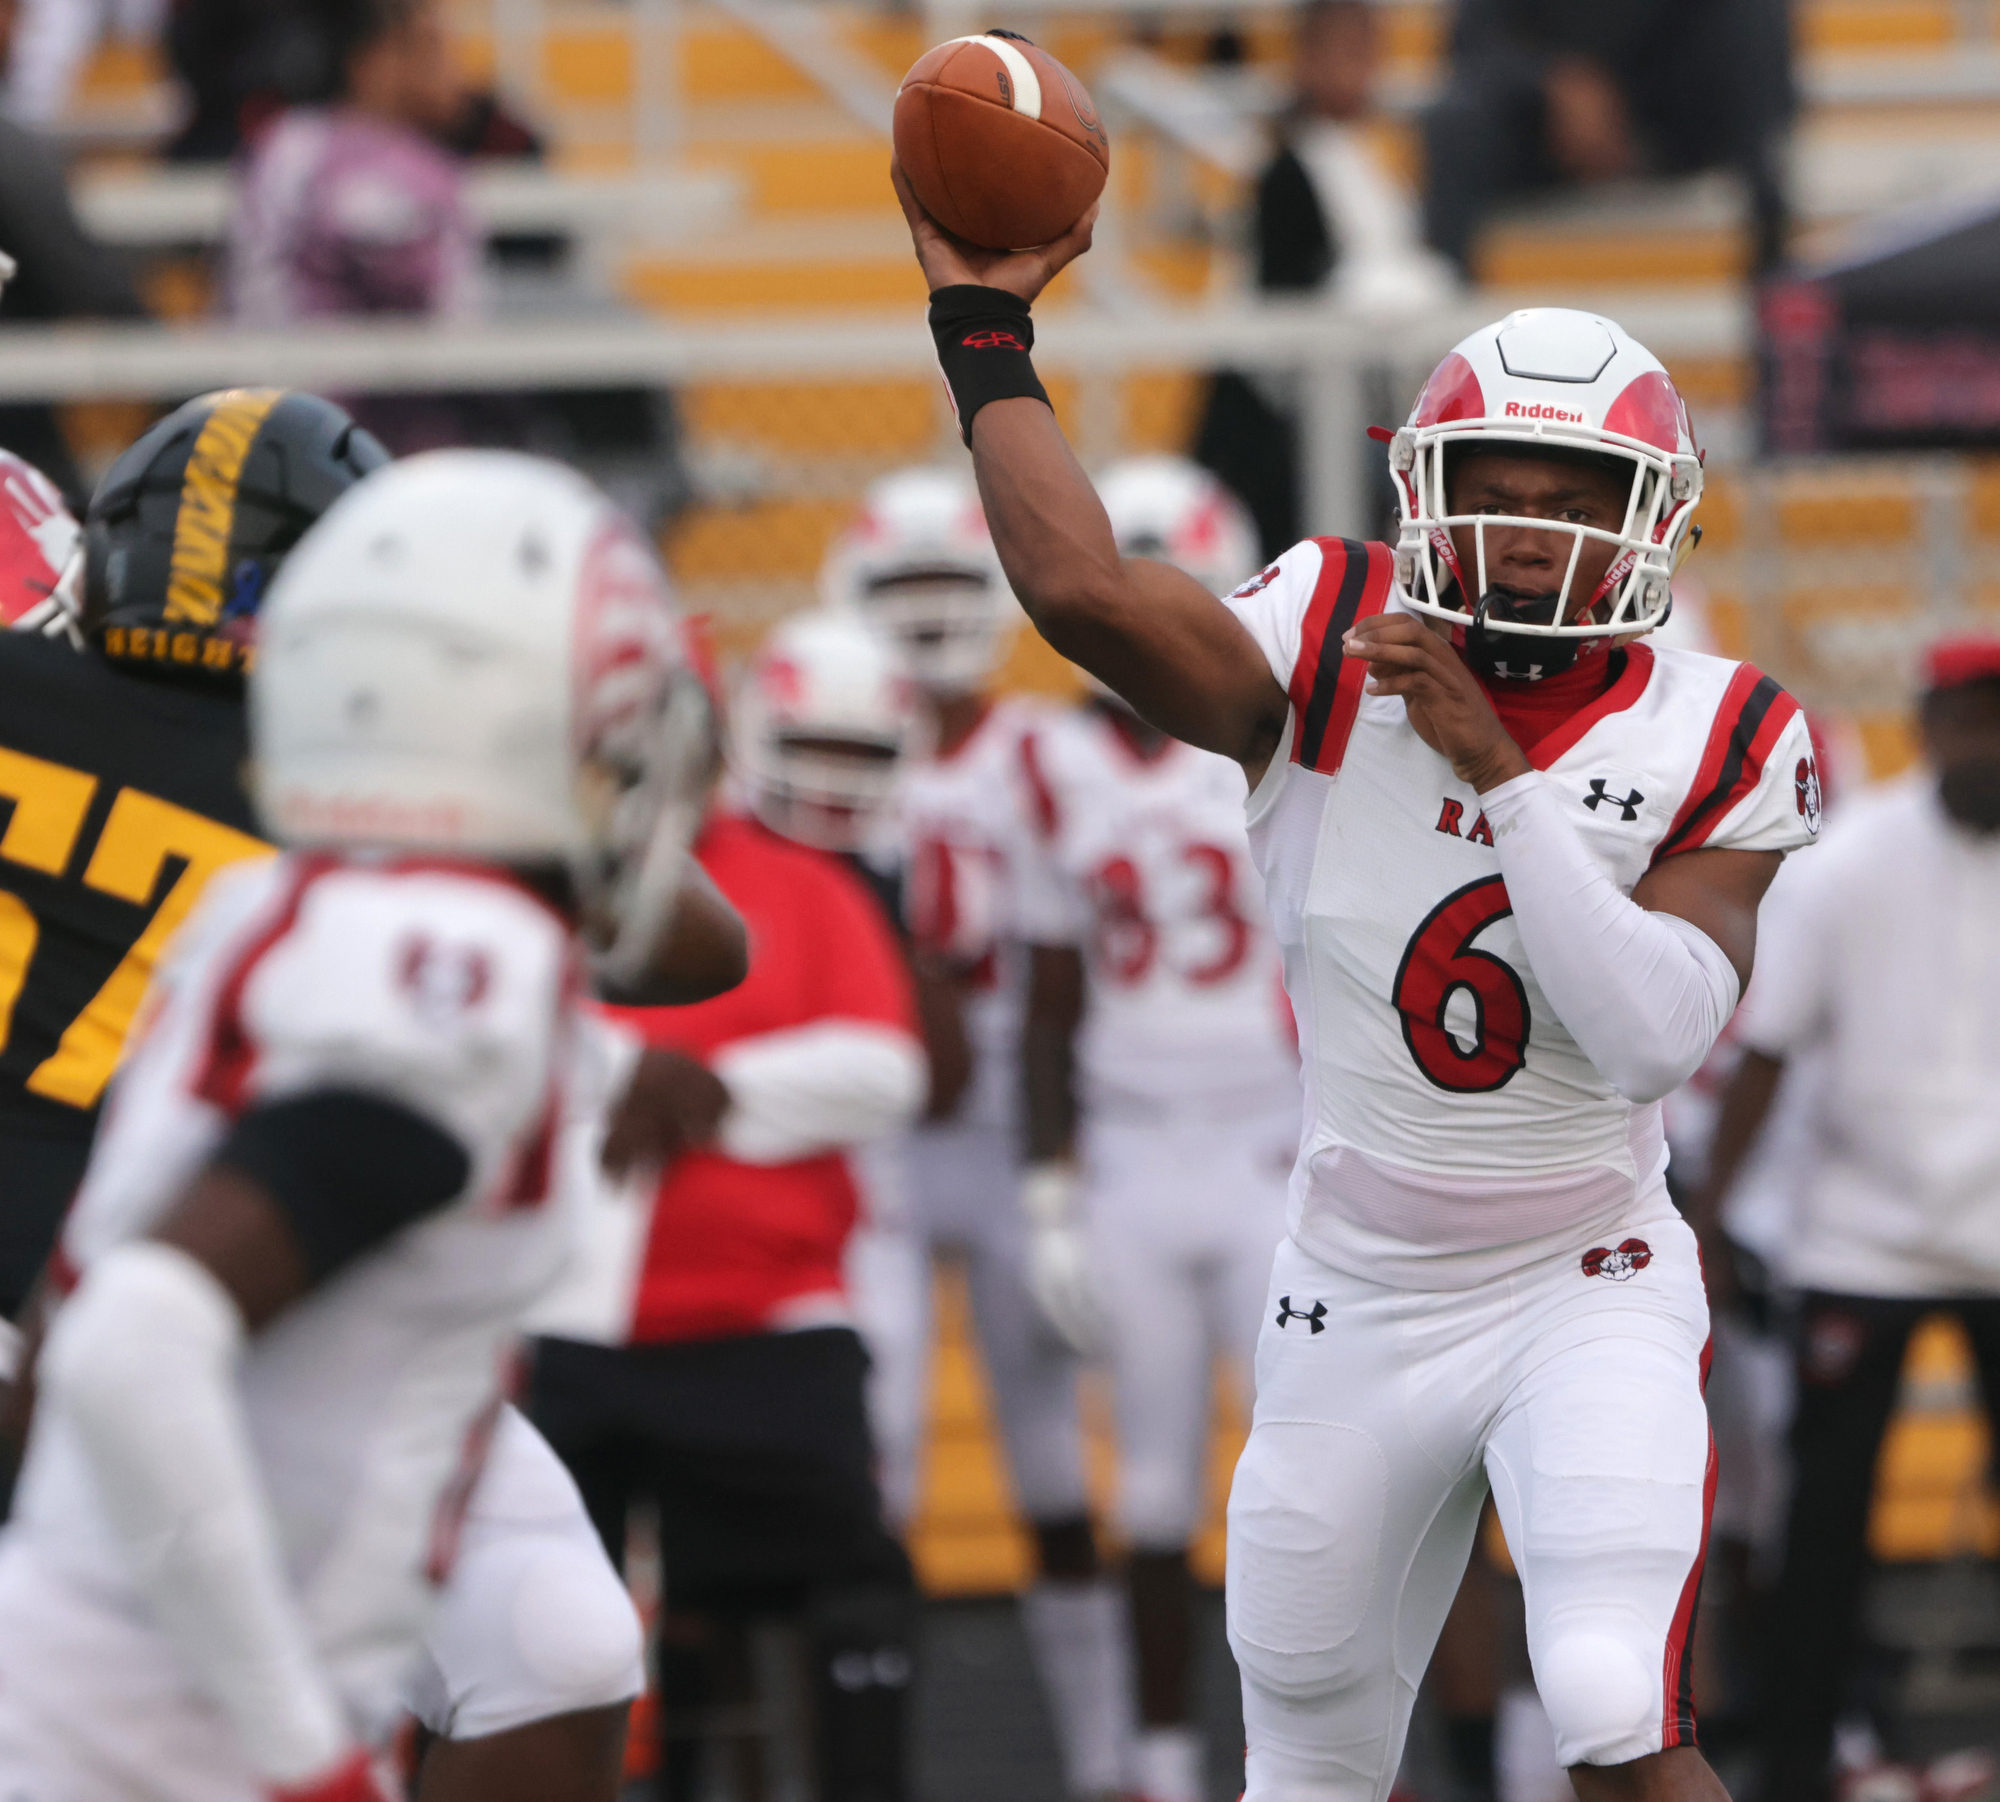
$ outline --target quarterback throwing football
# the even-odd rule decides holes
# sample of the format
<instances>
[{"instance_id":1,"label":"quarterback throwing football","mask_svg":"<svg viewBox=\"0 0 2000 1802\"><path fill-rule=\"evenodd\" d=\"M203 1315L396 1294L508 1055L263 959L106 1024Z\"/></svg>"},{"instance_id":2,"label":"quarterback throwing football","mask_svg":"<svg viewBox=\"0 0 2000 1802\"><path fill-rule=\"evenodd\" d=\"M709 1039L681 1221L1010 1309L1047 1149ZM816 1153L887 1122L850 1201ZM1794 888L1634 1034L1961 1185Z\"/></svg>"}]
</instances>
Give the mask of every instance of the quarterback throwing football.
<instances>
[{"instance_id":1,"label":"quarterback throwing football","mask_svg":"<svg viewBox=\"0 0 2000 1802\"><path fill-rule=\"evenodd\" d=\"M1305 1126L1258 1349L1256 1415L1230 1498L1229 1636L1243 1676L1250 1802L1382 1802L1394 1777L1415 1692L1460 1578L1489 1485L1522 1574L1535 1679L1582 1802L1722 1795L1695 1747L1688 1651L1713 1473L1701 1388L1708 1325L1694 1241L1667 1199L1658 1101L1701 1063L1750 974L1758 902L1783 856L1817 829L1816 770L1800 710L1756 669L1642 641L1662 621L1703 478L1683 404L1660 364L1607 319L1555 309L1517 313L1471 336L1441 364L1389 451L1403 518L1398 547L1309 539L1221 601L1168 565L1120 556L1103 509L1064 441L1032 369L1029 302L1089 241L1090 219L1039 251L986 254L946 236L897 178L933 298L930 318L1007 576L1038 629L1165 731L1238 760L1307 1073Z\"/></svg>"}]
</instances>

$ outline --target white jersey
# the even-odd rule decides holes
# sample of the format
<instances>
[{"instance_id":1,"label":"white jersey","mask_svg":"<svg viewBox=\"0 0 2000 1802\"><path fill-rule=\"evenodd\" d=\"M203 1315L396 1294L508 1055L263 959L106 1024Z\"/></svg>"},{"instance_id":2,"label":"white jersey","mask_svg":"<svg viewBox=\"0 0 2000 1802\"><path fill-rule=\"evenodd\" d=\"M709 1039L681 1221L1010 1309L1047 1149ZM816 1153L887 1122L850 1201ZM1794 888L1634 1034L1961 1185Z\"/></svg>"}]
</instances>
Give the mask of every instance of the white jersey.
<instances>
[{"instance_id":1,"label":"white jersey","mask_svg":"<svg viewBox=\"0 0 2000 1802\"><path fill-rule=\"evenodd\" d=\"M1795 1166L1797 1188L1781 1263L1798 1287L1841 1294L1900 1297L2000 1294L2000 1125L1991 1102L2000 1053L2000 843L1955 824L1939 800L1935 775L1919 772L1846 804L1821 854L1799 873L1781 934L1773 934L1738 1022L1746 1047L1785 1062L1787 1087L1802 1061L1811 1079L1807 1141Z\"/></svg>"},{"instance_id":2,"label":"white jersey","mask_svg":"<svg viewBox=\"0 0 2000 1802\"><path fill-rule=\"evenodd\" d=\"M463 866L284 857L215 880L161 973L101 1124L91 1165L66 1224L55 1268L71 1278L112 1247L146 1233L251 1105L326 1088L371 1091L405 1105L448 1133L465 1151L471 1170L459 1197L330 1278L249 1340L237 1369L245 1420L290 1576L328 1673L360 1726L380 1730L395 1716L398 1684L418 1647L499 1407L522 1310L558 1273L570 1251L570 1221L551 1193L553 1139L580 1034L570 928L551 909L505 876ZM9 1567L25 1559L77 1611L150 1628L73 1426L52 1399L37 1412L4 1551ZM4 1640L36 1628L12 1618ZM173 1648L156 1640L163 1669Z\"/></svg>"},{"instance_id":3,"label":"white jersey","mask_svg":"<svg viewBox=\"0 0 2000 1802\"><path fill-rule=\"evenodd\" d=\"M1307 1068L1307 1126L1292 1184L1290 1232L1316 1258L1387 1282L1448 1287L1484 1280L1496 1260L1451 1256L1523 1247L1549 1234L1593 1230L1659 1200L1666 1155L1658 1105L1632 1105L1598 1073L1551 1008L1526 958L1478 796L1414 731L1401 698L1365 694L1365 664L1341 657L1341 639L1356 618L1399 607L1387 547L1323 539L1303 542L1228 599L1293 702L1284 739L1249 803L1250 840L1263 873ZM1811 842L1819 822L1818 778L1803 713L1775 683L1747 664L1637 643L1624 649L1611 687L1527 752L1571 801L1573 821L1588 850L1626 894L1660 857L1707 846L1782 852Z\"/></svg>"},{"instance_id":4,"label":"white jersey","mask_svg":"<svg viewBox=\"0 0 2000 1802\"><path fill-rule=\"evenodd\" d=\"M1002 1128L1014 1119L1015 1056L1023 996L1012 873L1028 811L1022 785L1021 741L1048 710L1029 699L997 697L971 735L951 753L908 765L899 777L894 805L894 834L906 870L906 909L915 941L973 972L965 1022L976 1060L972 1085L952 1124Z\"/></svg>"},{"instance_id":5,"label":"white jersey","mask_svg":"<svg viewBox=\"0 0 2000 1802\"><path fill-rule=\"evenodd\" d=\"M1035 815L1016 883L1017 921L1028 942L1079 946L1087 960L1087 1009L1078 1040L1079 1095L1090 1114L1230 1120L1297 1103L1298 1061L1278 953L1267 922L1263 888L1243 826L1243 774L1230 760L1169 740L1147 757L1101 708L1081 708L1055 716L1022 741Z\"/></svg>"}]
</instances>

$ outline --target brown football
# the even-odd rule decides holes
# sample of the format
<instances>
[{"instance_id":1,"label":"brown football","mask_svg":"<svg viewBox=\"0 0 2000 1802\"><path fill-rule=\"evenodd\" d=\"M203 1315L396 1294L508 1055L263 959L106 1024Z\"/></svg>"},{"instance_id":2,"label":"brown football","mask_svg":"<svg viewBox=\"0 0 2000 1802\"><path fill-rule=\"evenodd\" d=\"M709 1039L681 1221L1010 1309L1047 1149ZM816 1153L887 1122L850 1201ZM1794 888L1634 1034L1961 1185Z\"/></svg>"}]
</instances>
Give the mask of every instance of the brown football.
<instances>
[{"instance_id":1,"label":"brown football","mask_svg":"<svg viewBox=\"0 0 2000 1802\"><path fill-rule=\"evenodd\" d=\"M1001 250L1040 246L1068 230L1100 195L1107 176L1109 139L1083 84L1050 54L1014 33L990 33L948 41L926 52L905 77L895 100L893 134L897 157L920 202L945 228L981 247Z\"/></svg>"}]
</instances>

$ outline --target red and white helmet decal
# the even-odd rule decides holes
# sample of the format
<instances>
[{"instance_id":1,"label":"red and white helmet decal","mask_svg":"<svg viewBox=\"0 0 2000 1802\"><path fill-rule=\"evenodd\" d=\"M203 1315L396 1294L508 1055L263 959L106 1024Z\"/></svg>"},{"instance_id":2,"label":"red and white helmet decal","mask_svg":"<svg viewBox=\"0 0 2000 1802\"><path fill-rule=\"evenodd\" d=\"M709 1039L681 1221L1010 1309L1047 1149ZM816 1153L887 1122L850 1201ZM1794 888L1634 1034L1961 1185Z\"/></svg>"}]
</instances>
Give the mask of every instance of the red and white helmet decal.
<instances>
[{"instance_id":1,"label":"red and white helmet decal","mask_svg":"<svg viewBox=\"0 0 2000 1802\"><path fill-rule=\"evenodd\" d=\"M1411 423L1432 426L1460 420L1477 420L1485 414L1485 403L1477 375L1470 362L1455 350L1446 356L1426 383L1413 412Z\"/></svg>"},{"instance_id":2,"label":"red and white helmet decal","mask_svg":"<svg viewBox=\"0 0 2000 1802\"><path fill-rule=\"evenodd\" d=\"M80 546L81 529L56 487L38 469L12 453L0 450L0 622L10 625L49 601L62 582Z\"/></svg>"},{"instance_id":3,"label":"red and white helmet decal","mask_svg":"<svg viewBox=\"0 0 2000 1802\"><path fill-rule=\"evenodd\" d=\"M587 756L628 730L649 731L672 675L686 665L682 623L659 564L634 527L621 515L607 513L597 536L586 551L580 571L573 616L575 692L573 718L580 754Z\"/></svg>"},{"instance_id":4,"label":"red and white helmet decal","mask_svg":"<svg viewBox=\"0 0 2000 1802\"><path fill-rule=\"evenodd\" d=\"M1485 535L1498 527L1527 527L1572 538L1554 616L1549 624L1488 619L1488 629L1531 636L1579 639L1628 637L1656 627L1669 611L1671 576L1684 550L1702 483L1701 463L1684 402L1662 365L1612 321L1593 314L1552 308L1520 310L1468 337L1436 367L1403 428L1391 436L1389 456L1401 515L1397 576L1415 610L1463 627L1487 584ZM1452 513L1446 486L1449 451L1489 450L1585 452L1631 471L1625 513L1616 530L1552 520ZM1588 594L1571 590L1584 545L1591 540L1612 547L1608 571ZM1459 545L1469 540L1477 568L1460 568Z\"/></svg>"}]
</instances>

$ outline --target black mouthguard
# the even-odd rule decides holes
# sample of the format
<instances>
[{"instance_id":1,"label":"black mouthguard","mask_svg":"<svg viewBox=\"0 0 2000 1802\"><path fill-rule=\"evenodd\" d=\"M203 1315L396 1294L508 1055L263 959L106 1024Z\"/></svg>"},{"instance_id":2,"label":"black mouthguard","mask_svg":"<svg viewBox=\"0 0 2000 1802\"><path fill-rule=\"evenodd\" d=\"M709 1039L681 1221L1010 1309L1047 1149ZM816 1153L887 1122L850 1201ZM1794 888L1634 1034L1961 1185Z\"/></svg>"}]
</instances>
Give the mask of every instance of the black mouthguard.
<instances>
[{"instance_id":1,"label":"black mouthguard","mask_svg":"<svg viewBox=\"0 0 2000 1802\"><path fill-rule=\"evenodd\" d=\"M1544 596L1525 599L1490 590L1478 600L1465 633L1464 655L1475 672L1488 679L1534 681L1560 674L1574 666L1583 641L1573 638L1546 638L1488 629L1488 619L1521 624L1545 624L1554 618L1555 596Z\"/></svg>"}]
</instances>

